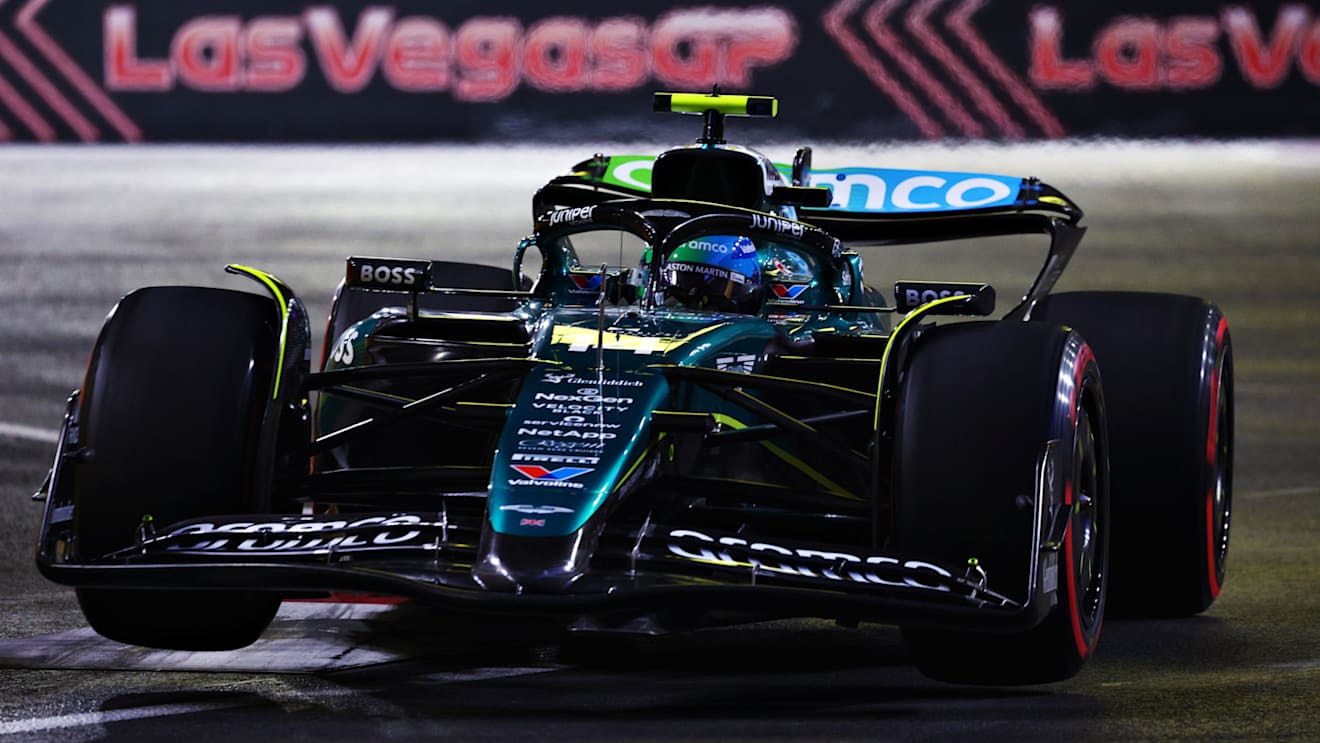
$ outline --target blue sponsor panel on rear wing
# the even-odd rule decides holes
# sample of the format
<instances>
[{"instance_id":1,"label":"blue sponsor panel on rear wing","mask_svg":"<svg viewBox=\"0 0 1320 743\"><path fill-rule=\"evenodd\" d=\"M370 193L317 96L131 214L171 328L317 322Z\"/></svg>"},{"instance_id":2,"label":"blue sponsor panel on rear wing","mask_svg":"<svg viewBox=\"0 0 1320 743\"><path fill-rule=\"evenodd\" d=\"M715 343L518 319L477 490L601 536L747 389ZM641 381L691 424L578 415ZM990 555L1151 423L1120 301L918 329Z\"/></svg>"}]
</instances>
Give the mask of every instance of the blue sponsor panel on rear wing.
<instances>
[{"instance_id":1,"label":"blue sponsor panel on rear wing","mask_svg":"<svg viewBox=\"0 0 1320 743\"><path fill-rule=\"evenodd\" d=\"M831 169L812 169L808 185L815 187L830 187L833 197L827 209L833 211L867 214L909 214L1010 207L1018 204L1026 181L1019 177L977 173L862 167L846 167ZM611 156L600 178L603 183L639 193L650 193L653 156ZM775 168L788 180L792 175L791 165L775 163Z\"/></svg>"},{"instance_id":2,"label":"blue sponsor panel on rear wing","mask_svg":"<svg viewBox=\"0 0 1320 743\"><path fill-rule=\"evenodd\" d=\"M809 185L816 187L826 186L831 188L833 196L828 210L864 213L902 213L955 211L1013 206L1018 201L1024 182L1021 178L987 174L935 171L850 167L846 168L812 170ZM786 166L778 166L782 172Z\"/></svg>"}]
</instances>

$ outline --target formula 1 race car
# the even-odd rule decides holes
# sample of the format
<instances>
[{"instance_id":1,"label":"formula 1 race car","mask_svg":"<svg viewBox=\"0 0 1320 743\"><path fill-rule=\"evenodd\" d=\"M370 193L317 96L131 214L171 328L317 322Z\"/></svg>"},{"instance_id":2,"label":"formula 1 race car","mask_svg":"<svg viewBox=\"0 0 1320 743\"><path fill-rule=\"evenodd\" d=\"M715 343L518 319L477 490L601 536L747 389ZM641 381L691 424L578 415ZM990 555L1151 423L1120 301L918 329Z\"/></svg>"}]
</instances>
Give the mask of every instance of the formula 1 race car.
<instances>
[{"instance_id":1,"label":"formula 1 race car","mask_svg":"<svg viewBox=\"0 0 1320 743\"><path fill-rule=\"evenodd\" d=\"M896 624L922 672L961 683L1042 683L1072 677L1094 651L1106 606L1129 615L1187 615L1206 609L1221 589L1228 543L1233 443L1233 359L1226 320L1214 305L1191 297L1120 292L1049 293L1083 236L1082 211L1059 191L1032 178L856 167L813 171L808 147L788 166L724 141L725 116L774 116L773 97L657 93L655 109L703 116L698 143L653 156L593 156L534 195L534 233L517 244L510 269L433 260L351 257L332 306L319 371L309 370L310 321L293 289L250 266L227 269L260 282L263 294L198 287L148 287L124 296L105 322L80 390L71 395L45 497L37 563L47 578L74 587L89 624L108 639L180 650L242 647L259 637L283 599L350 592L396 596L456 613L555 621L567 631L661 633L795 616ZM1035 234L1049 238L1045 261L1024 295L996 320L995 288L984 283L897 280L892 301L865 280L857 247Z\"/></svg>"}]
</instances>

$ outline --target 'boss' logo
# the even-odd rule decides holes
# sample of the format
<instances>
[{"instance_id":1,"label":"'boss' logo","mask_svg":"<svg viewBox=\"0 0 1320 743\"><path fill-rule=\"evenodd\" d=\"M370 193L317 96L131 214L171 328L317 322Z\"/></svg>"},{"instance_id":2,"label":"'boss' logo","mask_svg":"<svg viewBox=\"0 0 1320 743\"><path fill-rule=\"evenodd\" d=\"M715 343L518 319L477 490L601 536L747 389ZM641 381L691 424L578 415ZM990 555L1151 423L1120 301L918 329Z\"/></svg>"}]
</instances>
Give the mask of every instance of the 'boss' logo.
<instances>
[{"instance_id":1,"label":"'boss' logo","mask_svg":"<svg viewBox=\"0 0 1320 743\"><path fill-rule=\"evenodd\" d=\"M909 288L903 291L903 295L904 305L908 307L915 307L937 299L946 298L952 296L968 296L966 291L943 289L944 290L928 289L921 290Z\"/></svg>"},{"instance_id":2,"label":"'boss' logo","mask_svg":"<svg viewBox=\"0 0 1320 743\"><path fill-rule=\"evenodd\" d=\"M988 315L993 311L995 304L995 291L990 285L962 282L919 282L899 281L894 284L894 295L900 311L910 312L930 303L955 297L968 297L962 304L945 302L945 305L934 310L939 314L957 314Z\"/></svg>"},{"instance_id":3,"label":"'boss' logo","mask_svg":"<svg viewBox=\"0 0 1320 743\"><path fill-rule=\"evenodd\" d=\"M415 267L387 266L375 266L367 264L361 264L359 278L362 283L388 284L410 286L417 283L421 270Z\"/></svg>"}]
</instances>

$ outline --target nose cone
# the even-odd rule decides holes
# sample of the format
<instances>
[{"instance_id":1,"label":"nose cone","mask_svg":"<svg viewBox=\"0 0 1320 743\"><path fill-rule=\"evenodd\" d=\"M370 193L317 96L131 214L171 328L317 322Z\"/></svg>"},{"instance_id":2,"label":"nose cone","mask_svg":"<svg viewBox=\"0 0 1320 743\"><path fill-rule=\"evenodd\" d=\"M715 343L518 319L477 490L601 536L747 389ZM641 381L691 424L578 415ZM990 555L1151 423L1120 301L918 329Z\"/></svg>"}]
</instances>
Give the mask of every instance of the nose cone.
<instances>
[{"instance_id":1,"label":"nose cone","mask_svg":"<svg viewBox=\"0 0 1320 743\"><path fill-rule=\"evenodd\" d=\"M586 572L592 551L592 545L587 544L586 528L567 535L547 537L503 534L488 529L484 535L472 573L475 580L487 590L517 593L560 593Z\"/></svg>"}]
</instances>

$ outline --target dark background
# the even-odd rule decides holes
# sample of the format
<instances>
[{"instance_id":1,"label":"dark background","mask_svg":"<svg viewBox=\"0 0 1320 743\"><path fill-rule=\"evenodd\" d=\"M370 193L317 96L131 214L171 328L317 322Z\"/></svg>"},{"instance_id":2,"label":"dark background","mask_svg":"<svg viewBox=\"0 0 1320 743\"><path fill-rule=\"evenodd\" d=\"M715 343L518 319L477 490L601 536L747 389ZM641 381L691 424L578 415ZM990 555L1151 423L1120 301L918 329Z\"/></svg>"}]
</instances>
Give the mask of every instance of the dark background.
<instances>
[{"instance_id":1,"label":"dark background","mask_svg":"<svg viewBox=\"0 0 1320 743\"><path fill-rule=\"evenodd\" d=\"M452 35L472 18L515 18L521 30L519 48L533 24L552 16L583 20L591 29L607 18L632 17L650 33L671 13L717 13L703 29L716 35L716 47L728 52L727 39L740 32L738 13L773 12L791 20L795 42L785 60L752 69L741 92L777 95L782 101L779 122L740 122L741 131L753 140L1030 139L1053 137L1308 137L1320 132L1320 7L1307 3L1178 1L1097 3L976 0L779 0L760 4L721 0L703 6L651 0L620 5L606 0L563 0L550 6L523 0L366 2L307 0L51 0L34 15L37 24L136 127L117 126L23 28L19 18L40 0L11 0L0 7L0 80L12 88L12 96L0 98L0 140L41 140L17 113L15 96L50 125L54 139L110 141L529 141L642 140L672 129L672 121L648 114L650 92L671 87L654 68L636 86L620 91L549 92L535 88L517 64L518 85L507 96L491 102L457 101L451 89L406 93L391 86L378 65L361 91L339 92L328 84L304 22L299 45L307 66L300 84L285 92L205 92L176 82L169 92L108 89L104 14L112 5L136 12L136 56L143 60L166 60L180 27L201 16L235 16L245 24L258 17L301 17L309 7L333 7L349 43L365 8L388 8L396 22L417 15L439 21ZM1032 14L1052 10L1061 21L1060 58L1072 62L1095 60L1107 29L1125 21L1155 25L1157 50L1153 86L1119 86L1101 75L1082 89L1061 89L1042 80L1032 60ZM928 26L971 76L964 84L921 43L911 21L917 11L928 11ZM1211 38L1195 53L1170 51L1168 29L1191 18L1211 24ZM1275 59L1276 80L1245 75L1233 39L1257 37L1262 60ZM908 91L931 122L923 126L876 83L876 75ZM95 134L79 133L51 101L50 87L92 123ZM962 13L993 56L975 54L948 21ZM1206 73L1206 87L1172 91L1166 82L1175 70ZM884 11L893 46L886 48L865 23L866 15ZM692 59L693 43L680 40L662 50L680 61ZM986 113L988 100L1017 124L1008 132ZM1109 58L1138 65L1137 49L1122 45ZM982 130L971 130L949 111L950 101ZM1228 18L1234 11L1251 22L1230 34ZM913 60L906 70L893 56L895 46ZM846 32L856 40L850 52L839 37ZM943 90L922 87L921 73ZM860 63L864 58L875 66L869 78ZM462 72L451 62L451 84ZM826 16L837 16L832 34Z\"/></svg>"}]
</instances>

